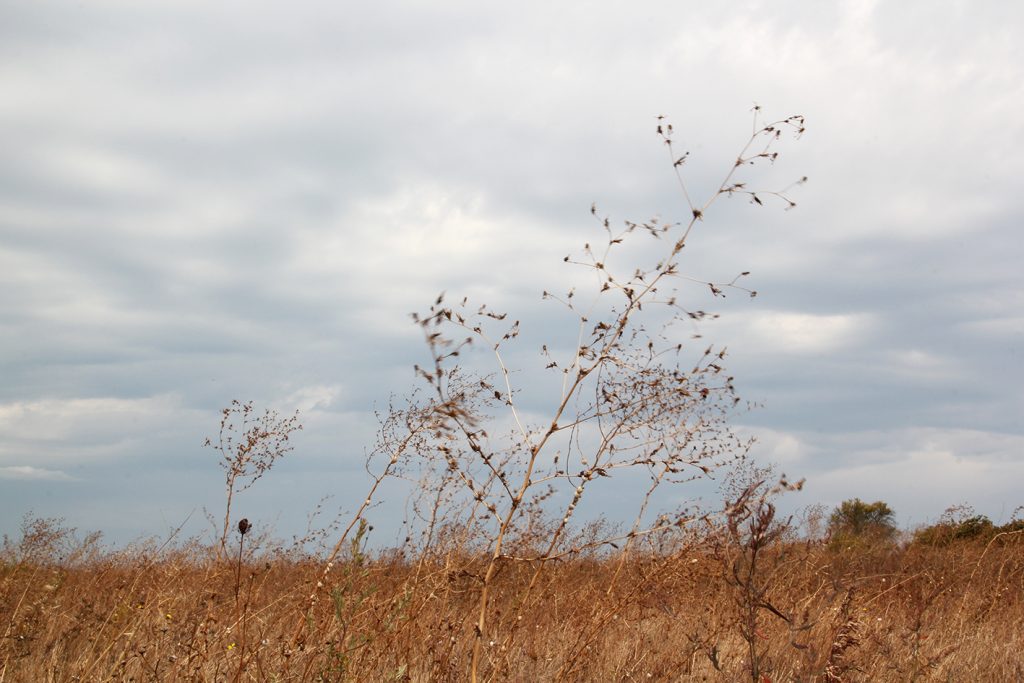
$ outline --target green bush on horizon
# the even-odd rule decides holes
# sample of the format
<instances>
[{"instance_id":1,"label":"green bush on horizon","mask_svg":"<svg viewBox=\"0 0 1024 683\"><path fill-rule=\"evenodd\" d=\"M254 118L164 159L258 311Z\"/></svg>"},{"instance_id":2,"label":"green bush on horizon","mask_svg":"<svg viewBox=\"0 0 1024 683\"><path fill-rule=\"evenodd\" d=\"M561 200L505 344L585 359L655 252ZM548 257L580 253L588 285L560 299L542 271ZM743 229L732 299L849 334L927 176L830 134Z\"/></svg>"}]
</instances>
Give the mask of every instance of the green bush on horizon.
<instances>
[{"instance_id":1,"label":"green bush on horizon","mask_svg":"<svg viewBox=\"0 0 1024 683\"><path fill-rule=\"evenodd\" d=\"M884 501L877 501L870 503L854 498L841 503L830 515L828 527L830 546L836 549L842 549L889 543L893 541L898 532L895 522L895 513Z\"/></svg>"}]
</instances>

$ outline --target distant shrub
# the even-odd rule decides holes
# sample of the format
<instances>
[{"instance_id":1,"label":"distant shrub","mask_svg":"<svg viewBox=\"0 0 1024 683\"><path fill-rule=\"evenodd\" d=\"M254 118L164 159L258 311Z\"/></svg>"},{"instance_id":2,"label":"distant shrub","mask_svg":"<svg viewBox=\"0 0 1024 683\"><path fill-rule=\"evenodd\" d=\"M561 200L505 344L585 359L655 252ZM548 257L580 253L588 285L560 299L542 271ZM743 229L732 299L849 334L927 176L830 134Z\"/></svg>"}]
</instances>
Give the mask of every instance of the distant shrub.
<instances>
[{"instance_id":1,"label":"distant shrub","mask_svg":"<svg viewBox=\"0 0 1024 683\"><path fill-rule=\"evenodd\" d=\"M1007 534L1018 534L1024 531L1024 520L1016 519L998 527L986 516L976 514L972 507L965 505L959 505L947 509L936 523L922 528L916 531L913 538L915 544L937 547L946 546L955 543L968 541L987 542Z\"/></svg>"},{"instance_id":2,"label":"distant shrub","mask_svg":"<svg viewBox=\"0 0 1024 683\"><path fill-rule=\"evenodd\" d=\"M925 546L944 546L963 541L974 541L991 539L995 534L995 526L989 518L984 515L974 515L962 517L956 517L947 513L938 522L917 530L913 534L913 543Z\"/></svg>"},{"instance_id":3,"label":"distant shrub","mask_svg":"<svg viewBox=\"0 0 1024 683\"><path fill-rule=\"evenodd\" d=\"M1024 532L1024 520L1017 519L1000 526L995 529L996 533L1007 533Z\"/></svg>"},{"instance_id":4,"label":"distant shrub","mask_svg":"<svg viewBox=\"0 0 1024 683\"><path fill-rule=\"evenodd\" d=\"M844 502L834 510L829 519L828 530L832 547L837 549L868 544L886 543L892 541L896 534L895 513L886 503L879 501L868 503L856 498Z\"/></svg>"},{"instance_id":5,"label":"distant shrub","mask_svg":"<svg viewBox=\"0 0 1024 683\"><path fill-rule=\"evenodd\" d=\"M945 546L955 542L971 540L990 539L996 532L996 528L989 518L983 515L975 515L964 519L952 521L945 520L918 530L914 533L913 543L931 546Z\"/></svg>"}]
</instances>

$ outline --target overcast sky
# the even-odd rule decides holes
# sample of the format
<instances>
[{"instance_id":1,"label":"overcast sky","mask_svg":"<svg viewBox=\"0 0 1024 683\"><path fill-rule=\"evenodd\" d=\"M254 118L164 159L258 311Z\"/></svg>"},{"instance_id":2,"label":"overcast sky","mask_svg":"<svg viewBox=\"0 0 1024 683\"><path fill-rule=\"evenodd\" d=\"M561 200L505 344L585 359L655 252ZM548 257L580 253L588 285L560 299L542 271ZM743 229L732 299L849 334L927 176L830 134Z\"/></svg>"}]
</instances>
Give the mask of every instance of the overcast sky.
<instances>
[{"instance_id":1,"label":"overcast sky","mask_svg":"<svg viewBox=\"0 0 1024 683\"><path fill-rule=\"evenodd\" d=\"M753 183L779 186L806 174L793 212L734 199L715 208L695 233L682 269L697 278L722 280L749 269L758 298L713 300L695 286L688 305L723 313L701 332L728 347L739 392L764 407L736 417L736 427L759 438L756 457L808 482L795 503L834 505L849 497L888 501L904 524L922 524L958 502L1003 521L1023 502L1024 460L1024 275L1024 192L1024 5L1008 2L445 2L14 1L0 8L0 532L12 532L28 510L123 540L177 526L195 509L221 510L223 476L202 440L216 432L220 408L236 398L286 412L299 409L305 426L286 461L237 502L238 510L286 535L298 530L322 495L343 508L364 494L363 452L372 444L375 409L414 386L412 365L428 357L408 313L426 308L440 290L489 302L521 319L530 339L570 344L574 334L539 296L575 277L561 257L601 234L588 211L593 201L614 220L685 219L687 210L654 129L657 114L672 119L692 193L706 199L748 137L755 101L772 117L807 116L807 133L784 141L776 167L747 174ZM514 360L529 368L544 361L525 341ZM384 529L400 515L396 502L373 512Z\"/></svg>"}]
</instances>

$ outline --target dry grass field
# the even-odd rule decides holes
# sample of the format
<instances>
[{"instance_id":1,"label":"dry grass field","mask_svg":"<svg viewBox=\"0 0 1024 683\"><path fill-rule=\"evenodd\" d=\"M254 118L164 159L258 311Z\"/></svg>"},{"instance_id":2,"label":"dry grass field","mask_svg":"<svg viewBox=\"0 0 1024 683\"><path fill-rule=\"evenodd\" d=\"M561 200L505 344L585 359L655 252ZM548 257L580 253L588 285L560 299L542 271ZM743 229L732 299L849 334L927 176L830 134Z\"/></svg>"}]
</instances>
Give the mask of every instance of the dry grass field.
<instances>
[{"instance_id":1,"label":"dry grass field","mask_svg":"<svg viewBox=\"0 0 1024 683\"><path fill-rule=\"evenodd\" d=\"M741 552L710 539L672 553L636 552L622 563L616 553L551 562L535 581L533 563L508 561L500 564L488 605L490 627L479 672L482 681L751 681L751 647L756 654L758 681L1024 681L1024 541L1015 533L986 542L962 542L938 548L912 544L837 549L820 542L781 541L762 551L754 577L762 590L752 599L735 572ZM8 541L0 571L0 681L468 681L484 559L435 550L415 555L393 552L367 556L355 544L334 567L321 598L309 609L308 597L321 577L322 564L267 551L237 563L201 546L103 551L88 541L72 543L69 534L52 523L38 520L21 542Z\"/></svg>"}]
</instances>

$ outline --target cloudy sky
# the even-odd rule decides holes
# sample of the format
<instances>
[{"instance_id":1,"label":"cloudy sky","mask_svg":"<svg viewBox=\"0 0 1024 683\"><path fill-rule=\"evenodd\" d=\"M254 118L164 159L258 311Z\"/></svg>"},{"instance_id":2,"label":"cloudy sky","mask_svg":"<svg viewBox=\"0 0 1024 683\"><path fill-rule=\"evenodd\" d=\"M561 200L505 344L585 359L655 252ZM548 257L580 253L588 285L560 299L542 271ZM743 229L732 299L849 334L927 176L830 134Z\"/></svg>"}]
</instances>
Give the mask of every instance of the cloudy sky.
<instances>
[{"instance_id":1,"label":"cloudy sky","mask_svg":"<svg viewBox=\"0 0 1024 683\"><path fill-rule=\"evenodd\" d=\"M697 278L722 280L749 269L757 299L709 300L705 289L685 290L692 306L723 313L701 332L728 347L738 390L762 408L736 418L737 428L760 438L756 457L808 482L797 503L834 505L849 497L887 500L905 524L922 523L961 502L1002 521L1024 502L1024 362L1024 239L1024 115L1024 6L1006 2L459 2L247 2L99 0L85 3L28 0L3 3L0 19L0 532L13 532L24 512L60 517L119 541L176 527L193 511L222 509L222 473L202 440L216 432L220 408L237 398L286 412L299 409L305 426L290 456L238 502L239 510L286 535L304 527L307 514L324 494L342 509L364 494L362 459L375 431L373 411L414 386L412 364L426 359L421 337L407 317L443 291L487 301L520 317L531 339L572 340L539 293L572 281L561 257L601 234L588 211L594 201L613 219L686 219L686 207L654 129L657 114L671 118L679 147L691 152L685 178L699 198L713 190L750 132L753 102L774 118L803 113L808 130L800 140L785 139L777 165L747 177L769 187L806 175L794 212L735 199L716 206L694 235L683 270ZM514 356L527 369L543 362L531 345ZM398 512L375 511L384 529Z\"/></svg>"}]
</instances>

